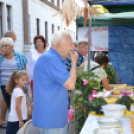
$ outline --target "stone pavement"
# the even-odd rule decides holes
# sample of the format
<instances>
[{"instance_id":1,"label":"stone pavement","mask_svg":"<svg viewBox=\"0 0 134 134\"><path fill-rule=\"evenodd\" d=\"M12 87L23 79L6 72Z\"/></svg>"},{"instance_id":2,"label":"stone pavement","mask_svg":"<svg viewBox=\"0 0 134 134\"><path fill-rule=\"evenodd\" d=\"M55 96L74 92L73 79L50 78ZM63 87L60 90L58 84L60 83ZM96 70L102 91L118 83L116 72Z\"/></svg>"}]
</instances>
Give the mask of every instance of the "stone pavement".
<instances>
[{"instance_id":1,"label":"stone pavement","mask_svg":"<svg viewBox=\"0 0 134 134\"><path fill-rule=\"evenodd\" d=\"M6 129L1 129L0 127L0 134L6 134Z\"/></svg>"}]
</instances>

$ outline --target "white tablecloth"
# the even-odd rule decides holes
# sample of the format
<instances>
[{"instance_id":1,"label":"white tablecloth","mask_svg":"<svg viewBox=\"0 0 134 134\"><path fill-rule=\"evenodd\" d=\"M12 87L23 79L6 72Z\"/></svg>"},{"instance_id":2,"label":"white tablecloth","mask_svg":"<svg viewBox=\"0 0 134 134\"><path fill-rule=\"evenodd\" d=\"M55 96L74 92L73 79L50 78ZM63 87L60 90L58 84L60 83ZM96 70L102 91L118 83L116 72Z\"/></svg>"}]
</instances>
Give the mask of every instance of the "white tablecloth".
<instances>
[{"instance_id":1,"label":"white tablecloth","mask_svg":"<svg viewBox=\"0 0 134 134\"><path fill-rule=\"evenodd\" d=\"M99 128L100 126L97 122L97 118L99 118L99 116L91 115L89 115L80 133L81 134L94 134L93 131L95 128ZM124 133L125 134L132 134L131 125L130 126L131 122L129 118L129 116L123 116L122 119L122 126L120 127L123 127Z\"/></svg>"}]
</instances>

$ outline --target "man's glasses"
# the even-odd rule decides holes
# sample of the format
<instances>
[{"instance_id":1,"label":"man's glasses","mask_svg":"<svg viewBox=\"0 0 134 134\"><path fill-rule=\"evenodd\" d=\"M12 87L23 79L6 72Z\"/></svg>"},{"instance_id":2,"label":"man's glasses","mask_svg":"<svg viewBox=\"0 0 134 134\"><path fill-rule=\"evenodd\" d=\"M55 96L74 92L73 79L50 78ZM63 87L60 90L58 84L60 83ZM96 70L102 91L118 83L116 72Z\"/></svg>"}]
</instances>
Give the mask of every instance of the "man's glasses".
<instances>
[{"instance_id":1,"label":"man's glasses","mask_svg":"<svg viewBox=\"0 0 134 134\"><path fill-rule=\"evenodd\" d=\"M84 45L83 48L87 51L88 51L88 47L87 49Z\"/></svg>"}]
</instances>

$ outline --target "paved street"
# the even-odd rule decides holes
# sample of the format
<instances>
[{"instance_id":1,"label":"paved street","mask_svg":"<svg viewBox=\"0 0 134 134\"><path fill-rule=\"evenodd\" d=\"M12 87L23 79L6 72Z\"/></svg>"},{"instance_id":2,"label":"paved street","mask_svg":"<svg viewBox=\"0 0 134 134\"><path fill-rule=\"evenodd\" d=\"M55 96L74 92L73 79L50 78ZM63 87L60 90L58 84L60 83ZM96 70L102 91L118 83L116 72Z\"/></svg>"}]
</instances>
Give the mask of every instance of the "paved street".
<instances>
[{"instance_id":1,"label":"paved street","mask_svg":"<svg viewBox=\"0 0 134 134\"><path fill-rule=\"evenodd\" d=\"M1 129L0 127L0 134L6 134L6 129Z\"/></svg>"}]
</instances>

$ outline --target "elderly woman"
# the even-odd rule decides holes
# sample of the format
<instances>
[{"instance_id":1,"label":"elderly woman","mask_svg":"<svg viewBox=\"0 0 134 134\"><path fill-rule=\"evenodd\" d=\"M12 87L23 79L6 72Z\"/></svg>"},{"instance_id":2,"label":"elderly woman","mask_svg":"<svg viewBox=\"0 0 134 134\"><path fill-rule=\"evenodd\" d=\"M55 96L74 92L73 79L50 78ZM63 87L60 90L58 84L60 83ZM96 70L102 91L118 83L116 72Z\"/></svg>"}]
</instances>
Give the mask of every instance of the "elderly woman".
<instances>
[{"instance_id":1,"label":"elderly woman","mask_svg":"<svg viewBox=\"0 0 134 134\"><path fill-rule=\"evenodd\" d=\"M27 60L28 62L26 66L27 71L29 75L30 85L31 85L32 97L33 95L33 69L36 62L40 55L42 55L45 51L46 53L46 42L44 38L45 37L38 35L40 36L36 35L38 36L35 36L34 41L35 48L29 52L28 59Z\"/></svg>"},{"instance_id":2,"label":"elderly woman","mask_svg":"<svg viewBox=\"0 0 134 134\"><path fill-rule=\"evenodd\" d=\"M96 76L99 76L95 78L95 80L103 84L106 90L110 90L114 89L114 87L109 85L107 78L107 75L104 69L103 69L105 66L109 61L108 57L103 53L98 54L95 58L94 61L90 61L90 69L94 72ZM85 72L87 69L87 63L89 62L86 61L84 67Z\"/></svg>"},{"instance_id":3,"label":"elderly woman","mask_svg":"<svg viewBox=\"0 0 134 134\"><path fill-rule=\"evenodd\" d=\"M19 53L14 50L13 49L14 43L12 38L2 38L0 41L2 51L6 54L1 55L0 58L0 85L2 93L1 104L2 104L1 109L1 118L4 118L6 113L4 112L8 109L6 108L10 108L10 96L6 91L6 89L5 89L10 76L14 70L25 70L27 61L25 56L23 54ZM1 124L0 127L4 127L2 125L4 124Z\"/></svg>"}]
</instances>

